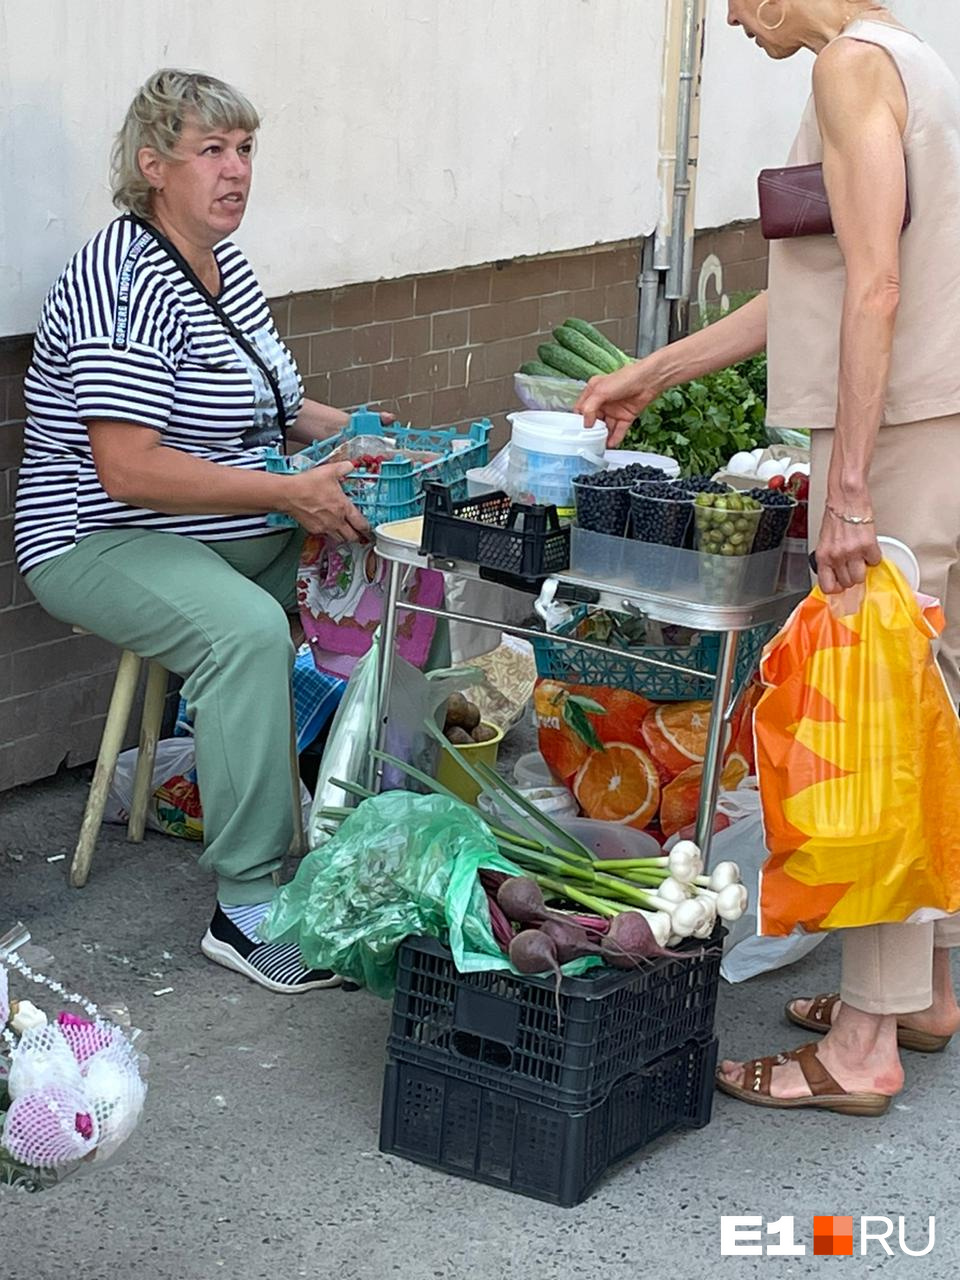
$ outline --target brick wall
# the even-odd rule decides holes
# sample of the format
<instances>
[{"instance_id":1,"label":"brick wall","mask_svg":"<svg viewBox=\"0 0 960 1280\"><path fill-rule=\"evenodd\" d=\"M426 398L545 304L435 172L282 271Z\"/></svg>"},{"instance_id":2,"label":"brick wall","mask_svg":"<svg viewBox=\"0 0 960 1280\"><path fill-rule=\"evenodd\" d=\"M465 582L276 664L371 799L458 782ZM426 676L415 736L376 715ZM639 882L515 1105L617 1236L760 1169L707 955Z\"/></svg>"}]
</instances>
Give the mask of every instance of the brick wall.
<instances>
[{"instance_id":1,"label":"brick wall","mask_svg":"<svg viewBox=\"0 0 960 1280\"><path fill-rule=\"evenodd\" d=\"M636 332L638 244L628 243L577 253L511 261L423 276L355 285L341 289L296 295L271 304L278 328L298 361L309 397L345 407L365 402L382 404L414 424L451 425L484 416L498 418L516 406L511 377L523 361L536 358L536 348L569 314L589 319L625 350L634 350Z\"/></svg>"},{"instance_id":2,"label":"brick wall","mask_svg":"<svg viewBox=\"0 0 960 1280\"><path fill-rule=\"evenodd\" d=\"M498 423L498 439L504 439L504 414L516 406L511 377L522 361L535 358L537 344L571 313L593 321L624 350L633 351L636 331L638 243L627 242L580 251L294 295L270 303L278 328L297 357L309 397L344 407L377 402L415 425L452 425L488 415ZM32 599L12 563L12 505L22 441L22 377L30 356L30 338L0 339L0 791L52 774L61 764L76 765L95 758L117 657L116 649L93 637L78 637L46 615Z\"/></svg>"},{"instance_id":3,"label":"brick wall","mask_svg":"<svg viewBox=\"0 0 960 1280\"><path fill-rule=\"evenodd\" d=\"M701 301L709 307L717 307L723 295L728 297L740 293L763 290L767 283L768 247L760 232L759 222L749 222L698 232L695 241L691 285L692 317L695 323Z\"/></svg>"}]
</instances>

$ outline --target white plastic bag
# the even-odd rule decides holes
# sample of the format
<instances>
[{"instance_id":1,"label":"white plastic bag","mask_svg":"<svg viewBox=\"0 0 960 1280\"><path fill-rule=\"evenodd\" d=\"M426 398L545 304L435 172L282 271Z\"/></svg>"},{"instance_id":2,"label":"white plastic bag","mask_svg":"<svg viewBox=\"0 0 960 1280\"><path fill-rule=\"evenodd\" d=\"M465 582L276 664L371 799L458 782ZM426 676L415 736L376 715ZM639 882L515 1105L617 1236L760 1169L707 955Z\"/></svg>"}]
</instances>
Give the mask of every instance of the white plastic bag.
<instances>
[{"instance_id":1,"label":"white plastic bag","mask_svg":"<svg viewBox=\"0 0 960 1280\"><path fill-rule=\"evenodd\" d=\"M759 873L768 856L764 842L759 793L754 787L746 786L732 792L723 792L718 801L718 811L730 817L732 825L712 837L711 865L724 860L736 861L740 867L742 881L748 891L749 905L743 916L729 927L720 973L730 983L742 982L761 973L769 972L796 962L815 948L826 935L797 932L786 937L761 937L756 935Z\"/></svg>"},{"instance_id":2,"label":"white plastic bag","mask_svg":"<svg viewBox=\"0 0 960 1280\"><path fill-rule=\"evenodd\" d=\"M147 809L146 824L148 829L189 839L202 839L202 821L196 784L194 742L190 735L161 740L157 743L152 780L152 790ZM135 748L122 752L119 756L109 792L103 821L125 825L129 819L139 750Z\"/></svg>"},{"instance_id":3,"label":"white plastic bag","mask_svg":"<svg viewBox=\"0 0 960 1280\"><path fill-rule=\"evenodd\" d=\"M188 839L203 840L201 799L196 777L194 740L190 734L161 740L157 744L153 771L151 795L147 806L146 825L148 829ZM135 748L119 754L104 813L104 821L124 825L129 821L139 751ZM305 828L308 820L312 801L309 791L301 780L300 787L301 809Z\"/></svg>"},{"instance_id":4,"label":"white plastic bag","mask_svg":"<svg viewBox=\"0 0 960 1280\"><path fill-rule=\"evenodd\" d=\"M309 849L323 845L340 823L322 816L324 808L353 807L356 799L333 782L337 779L369 786L374 780L374 752L379 738L379 678L380 630L376 632L369 652L358 661L332 723L320 765L314 799L306 825ZM386 739L387 752L432 776L439 748L423 726L428 716L439 718L439 710L453 693L469 687L480 679L480 672L468 667L424 673L397 655L394 659ZM385 765L381 789L422 790L418 783L392 765Z\"/></svg>"}]
</instances>

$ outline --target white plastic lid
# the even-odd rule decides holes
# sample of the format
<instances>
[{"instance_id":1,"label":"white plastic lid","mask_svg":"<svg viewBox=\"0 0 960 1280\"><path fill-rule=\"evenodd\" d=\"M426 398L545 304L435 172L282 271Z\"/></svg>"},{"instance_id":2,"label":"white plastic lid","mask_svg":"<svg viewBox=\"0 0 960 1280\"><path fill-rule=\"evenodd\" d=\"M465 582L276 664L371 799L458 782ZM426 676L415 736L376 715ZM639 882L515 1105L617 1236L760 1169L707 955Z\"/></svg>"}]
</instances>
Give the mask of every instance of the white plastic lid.
<instances>
[{"instance_id":1,"label":"white plastic lid","mask_svg":"<svg viewBox=\"0 0 960 1280\"><path fill-rule=\"evenodd\" d=\"M879 536L877 540L884 558L897 567L903 574L911 590L915 592L919 589L921 576L919 563L914 553L906 544L899 540L888 536Z\"/></svg>"},{"instance_id":2,"label":"white plastic lid","mask_svg":"<svg viewBox=\"0 0 960 1280\"><path fill-rule=\"evenodd\" d=\"M512 426L511 443L528 451L566 455L575 455L583 452L592 453L601 458L606 448L607 434L606 426L598 421L593 427L585 428L582 414L547 411L523 411L507 415Z\"/></svg>"}]
</instances>

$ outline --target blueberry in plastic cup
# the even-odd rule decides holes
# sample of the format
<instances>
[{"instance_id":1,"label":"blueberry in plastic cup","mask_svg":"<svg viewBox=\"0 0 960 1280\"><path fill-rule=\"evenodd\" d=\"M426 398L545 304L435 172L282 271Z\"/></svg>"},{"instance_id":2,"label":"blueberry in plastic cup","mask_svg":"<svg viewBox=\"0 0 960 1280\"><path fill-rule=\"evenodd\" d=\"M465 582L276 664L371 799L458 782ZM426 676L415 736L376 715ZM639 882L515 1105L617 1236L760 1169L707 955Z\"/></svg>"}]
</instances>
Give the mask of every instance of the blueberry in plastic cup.
<instances>
[{"instance_id":1,"label":"blueberry in plastic cup","mask_svg":"<svg viewBox=\"0 0 960 1280\"><path fill-rule=\"evenodd\" d=\"M798 505L795 499L781 490L757 488L748 491L747 495L757 501L763 508L752 550L756 553L774 550L780 547L787 535Z\"/></svg>"},{"instance_id":2,"label":"blueberry in plastic cup","mask_svg":"<svg viewBox=\"0 0 960 1280\"><path fill-rule=\"evenodd\" d=\"M586 530L616 537L623 537L626 533L630 517L630 485L601 482L598 478L579 477L573 481L578 526Z\"/></svg>"},{"instance_id":3,"label":"blueberry in plastic cup","mask_svg":"<svg viewBox=\"0 0 960 1280\"><path fill-rule=\"evenodd\" d=\"M640 484L631 492L631 535L635 540L681 548L686 545L693 520L693 499L682 490L670 484Z\"/></svg>"}]
</instances>

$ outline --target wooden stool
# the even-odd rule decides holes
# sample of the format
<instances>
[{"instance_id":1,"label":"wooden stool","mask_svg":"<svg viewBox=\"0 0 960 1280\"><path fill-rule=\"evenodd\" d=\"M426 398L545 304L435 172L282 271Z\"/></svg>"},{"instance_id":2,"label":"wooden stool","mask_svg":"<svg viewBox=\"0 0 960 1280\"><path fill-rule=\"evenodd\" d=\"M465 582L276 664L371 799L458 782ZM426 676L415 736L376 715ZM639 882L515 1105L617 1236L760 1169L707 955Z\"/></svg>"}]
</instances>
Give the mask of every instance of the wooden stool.
<instances>
[{"instance_id":1,"label":"wooden stool","mask_svg":"<svg viewBox=\"0 0 960 1280\"><path fill-rule=\"evenodd\" d=\"M123 650L118 665L97 760L70 872L70 884L80 888L86 884L118 757L126 735L140 675L141 658L130 650ZM169 673L159 662L147 659L146 685L140 726L139 743L127 837L130 841L141 842L144 836L148 806L153 790L153 775L157 744L160 734ZM307 851L302 819L295 717L292 716L291 763L293 786L294 832L290 853L298 857ZM73 627L75 634L91 634L82 627Z\"/></svg>"},{"instance_id":2,"label":"wooden stool","mask_svg":"<svg viewBox=\"0 0 960 1280\"><path fill-rule=\"evenodd\" d=\"M117 761L126 734L137 689L142 659L130 650L123 650L119 661L91 786L70 871L70 883L81 888L87 880ZM130 841L139 842L143 840L148 805L153 788L152 781L157 742L160 734L169 673L160 663L147 659L147 675L140 729L139 746L127 836ZM82 628L73 627L75 634L90 634Z\"/></svg>"}]
</instances>

